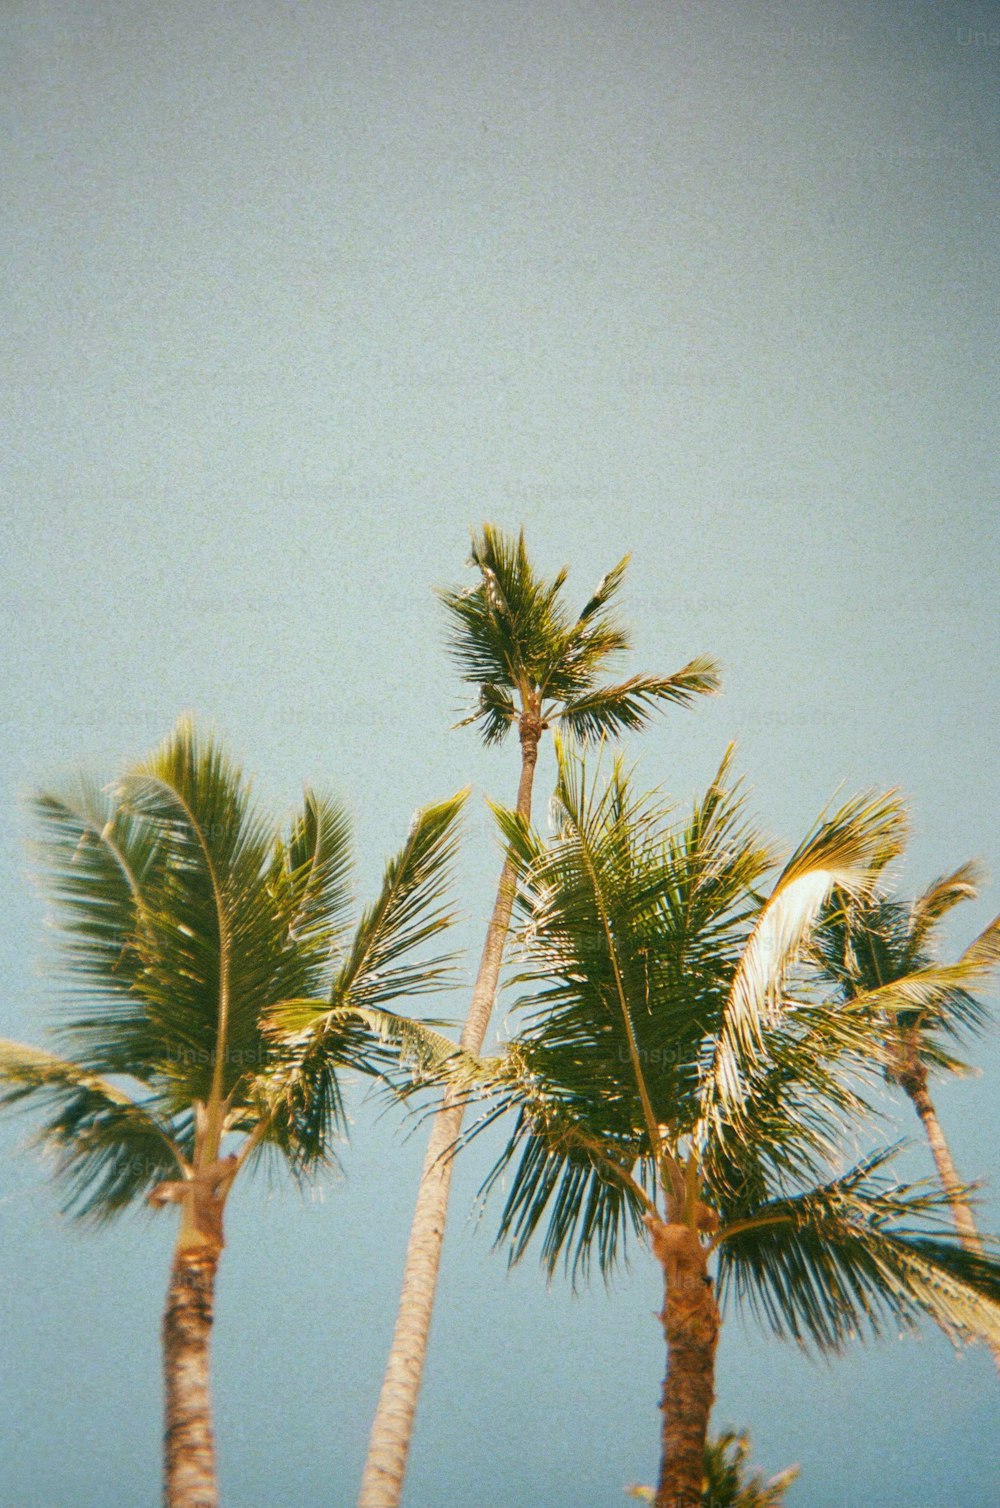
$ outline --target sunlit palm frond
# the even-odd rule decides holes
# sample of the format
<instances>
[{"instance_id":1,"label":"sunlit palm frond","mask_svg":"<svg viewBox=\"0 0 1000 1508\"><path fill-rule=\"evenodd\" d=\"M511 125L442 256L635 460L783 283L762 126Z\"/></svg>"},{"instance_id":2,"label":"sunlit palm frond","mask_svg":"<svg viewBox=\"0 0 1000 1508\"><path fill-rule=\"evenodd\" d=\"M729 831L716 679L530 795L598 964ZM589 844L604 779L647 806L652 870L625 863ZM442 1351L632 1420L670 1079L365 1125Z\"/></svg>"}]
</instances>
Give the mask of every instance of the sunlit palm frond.
<instances>
[{"instance_id":1,"label":"sunlit palm frond","mask_svg":"<svg viewBox=\"0 0 1000 1508\"><path fill-rule=\"evenodd\" d=\"M594 1086L594 1105L615 1103L617 1113L638 1116L633 1128L651 1150L658 1140L656 1126L668 1121L674 1138L688 1130L698 1108L694 1099L702 1041L717 1025L746 929L749 887L773 862L772 854L742 815L742 797L725 787L731 760L727 754L715 783L688 823L668 829L668 812L656 792L637 794L620 758L603 781L560 747L559 779L554 800L557 835L548 846L513 813L497 813L521 882L520 984L533 985L537 993L523 1000L536 1008L515 1040L529 1049L544 1083L582 1090L588 1079Z\"/></svg>"},{"instance_id":2,"label":"sunlit palm frond","mask_svg":"<svg viewBox=\"0 0 1000 1508\"><path fill-rule=\"evenodd\" d=\"M748 1067L745 1089L749 1116L716 1115L697 1126L702 1179L706 1198L726 1221L745 1218L778 1190L798 1189L822 1182L839 1159L846 1140L855 1144L863 1132L869 1134L879 1117L875 1095L893 1052L869 1014L846 1011L836 1004L790 1001L777 1027L763 1031L763 1049Z\"/></svg>"},{"instance_id":3,"label":"sunlit palm frond","mask_svg":"<svg viewBox=\"0 0 1000 1508\"><path fill-rule=\"evenodd\" d=\"M479 1063L433 1025L378 1008L347 1004L335 1007L318 998L286 1001L276 1008L268 1027L273 1049L266 1071L248 1089L258 1120L267 1122L265 1138L277 1143L299 1171L329 1160L334 1139L346 1129L341 1081L344 1070L381 1077L402 1096L422 1086L477 1086L484 1077Z\"/></svg>"},{"instance_id":4,"label":"sunlit palm frond","mask_svg":"<svg viewBox=\"0 0 1000 1508\"><path fill-rule=\"evenodd\" d=\"M968 861L951 873L936 880L914 901L911 913L909 931L910 954L907 961L912 963L931 939L939 921L952 909L963 901L976 898L984 878L982 867L975 861Z\"/></svg>"},{"instance_id":5,"label":"sunlit palm frond","mask_svg":"<svg viewBox=\"0 0 1000 1508\"><path fill-rule=\"evenodd\" d=\"M785 865L749 936L734 974L724 1017L702 1093L704 1120L721 1113L735 1118L746 1100L746 1080L755 1058L762 1052L764 1027L780 1017L785 982L791 968L798 961L825 902L834 886L852 894L863 890L902 841L904 819L900 803L892 795L881 797L864 796L853 799L819 825Z\"/></svg>"},{"instance_id":6,"label":"sunlit palm frond","mask_svg":"<svg viewBox=\"0 0 1000 1508\"><path fill-rule=\"evenodd\" d=\"M579 614L577 624L584 624L606 613L611 602L622 586L631 558L631 554L626 554L616 565L606 572Z\"/></svg>"}]
</instances>

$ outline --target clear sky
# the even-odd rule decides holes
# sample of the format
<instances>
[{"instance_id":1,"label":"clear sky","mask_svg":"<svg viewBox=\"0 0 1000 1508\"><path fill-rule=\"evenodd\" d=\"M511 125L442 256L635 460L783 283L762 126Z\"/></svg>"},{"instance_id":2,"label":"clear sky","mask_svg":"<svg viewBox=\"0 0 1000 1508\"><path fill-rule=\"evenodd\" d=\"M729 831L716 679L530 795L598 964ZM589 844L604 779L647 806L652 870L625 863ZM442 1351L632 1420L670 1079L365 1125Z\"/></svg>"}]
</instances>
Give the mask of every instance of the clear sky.
<instances>
[{"instance_id":1,"label":"clear sky","mask_svg":"<svg viewBox=\"0 0 1000 1508\"><path fill-rule=\"evenodd\" d=\"M544 567L570 563L579 600L627 548L637 668L670 671L699 651L723 660L726 696L663 721L640 744L645 775L687 800L734 735L767 827L794 841L837 787L900 786L912 804L914 837L901 884L912 890L973 854L991 866L992 888L951 929L958 948L1000 908L997 784L997 298L1000 6L854 0L688 5L662 0L503 0L500 4L165 0L8 0L0 17L4 131L4 617L7 669L0 762L0 1033L39 1039L48 1000L42 906L28 886L23 795L81 763L105 773L159 741L185 708L224 731L279 810L306 780L334 789L357 813L362 889L369 891L418 804L465 785L511 800L517 752L480 753L470 732L449 732L463 697L445 657L431 584L462 580L470 524L523 524ZM653 1475L663 1357L657 1273L641 1251L610 1293L549 1289L531 1260L510 1276L490 1245L497 1212L467 1219L489 1156L483 1145L459 1169L430 1364L412 1460L407 1508L616 1508L624 1485ZM226 1508L352 1505L391 1326L423 1138L359 1102L342 1177L315 1199L247 1184L232 1199L217 1311L215 1398ZM159 1327L173 1226L164 1215L86 1236L59 1218L41 1166L17 1153L26 1127L5 1125L0 1148L1 1508L133 1508L159 1500ZM721 1348L716 1425L749 1426L762 1465L802 1464L795 1508L992 1508L999 1500L997 1383L985 1350L959 1357L934 1333L814 1365L730 1319ZM996 1178L1000 1077L995 1034L975 1050L982 1077L939 1092L960 1170ZM499 858L480 802L462 856L463 939L476 949ZM893 1111L886 1138L916 1128ZM995 1183L982 1218L1000 1225Z\"/></svg>"}]
</instances>

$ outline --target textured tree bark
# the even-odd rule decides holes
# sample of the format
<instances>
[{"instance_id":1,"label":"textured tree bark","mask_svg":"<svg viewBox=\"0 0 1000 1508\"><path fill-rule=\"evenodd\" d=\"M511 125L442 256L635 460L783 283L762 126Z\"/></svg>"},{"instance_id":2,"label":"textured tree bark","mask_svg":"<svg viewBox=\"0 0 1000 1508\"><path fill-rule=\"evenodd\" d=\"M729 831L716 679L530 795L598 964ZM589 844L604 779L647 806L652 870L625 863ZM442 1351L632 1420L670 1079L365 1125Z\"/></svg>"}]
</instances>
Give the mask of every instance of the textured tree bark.
<instances>
[{"instance_id":1,"label":"textured tree bark","mask_svg":"<svg viewBox=\"0 0 1000 1508\"><path fill-rule=\"evenodd\" d=\"M707 1269L707 1253L696 1231L688 1224L666 1223L648 1218L654 1252L664 1269L665 1303L661 1317L668 1348L668 1361L662 1396L662 1444L660 1473L655 1502L656 1508L699 1508L702 1502L705 1444L714 1395L714 1371L720 1324L720 1315Z\"/></svg>"},{"instance_id":2,"label":"textured tree bark","mask_svg":"<svg viewBox=\"0 0 1000 1508\"><path fill-rule=\"evenodd\" d=\"M163 1324L163 1345L165 1388L164 1479L164 1508L217 1508L218 1500L210 1395L209 1345L213 1314L214 1285L219 1253L212 1245L179 1247L174 1256Z\"/></svg>"},{"instance_id":3,"label":"textured tree bark","mask_svg":"<svg viewBox=\"0 0 1000 1508\"><path fill-rule=\"evenodd\" d=\"M178 1203L180 1210L180 1223L172 1266L162 1329L165 1398L163 1508L217 1508L218 1498L210 1391L210 1345L216 1272L223 1245L223 1210L238 1164L233 1156L207 1164L190 1179L162 1183L149 1195L152 1204Z\"/></svg>"},{"instance_id":4,"label":"textured tree bark","mask_svg":"<svg viewBox=\"0 0 1000 1508\"><path fill-rule=\"evenodd\" d=\"M465 1107L449 1091L436 1114L422 1172L408 1246L395 1329L371 1433L357 1508L398 1508L428 1344L452 1175L451 1151L460 1132ZM507 861L502 872L461 1041L463 1047L475 1054L481 1050L491 1017L515 893L514 867ZM530 818L532 789L541 727L537 718L523 715L519 724L522 759L516 809L526 819Z\"/></svg>"}]
</instances>

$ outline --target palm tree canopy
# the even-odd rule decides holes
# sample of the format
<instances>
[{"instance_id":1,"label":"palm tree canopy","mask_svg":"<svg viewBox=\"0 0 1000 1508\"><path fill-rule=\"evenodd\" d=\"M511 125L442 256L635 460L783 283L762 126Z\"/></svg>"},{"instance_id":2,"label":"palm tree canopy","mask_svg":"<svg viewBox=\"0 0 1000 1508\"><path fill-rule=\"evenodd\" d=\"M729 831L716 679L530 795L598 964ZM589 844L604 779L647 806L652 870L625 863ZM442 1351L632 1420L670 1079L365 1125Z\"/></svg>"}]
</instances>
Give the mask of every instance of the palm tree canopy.
<instances>
[{"instance_id":1,"label":"palm tree canopy","mask_svg":"<svg viewBox=\"0 0 1000 1508\"><path fill-rule=\"evenodd\" d=\"M537 575L527 554L523 531L515 538L487 523L473 538L471 562L482 578L476 587L438 592L450 619L450 646L464 679L480 688L478 705L466 723L477 723L486 743L500 743L521 714L530 713L544 724L556 718L582 742L639 728L658 705L669 702L687 704L696 696L718 690L718 665L708 657L697 657L672 676L635 675L617 684L599 684L607 665L631 646L628 633L612 612L627 568L628 555L608 572L577 616L562 600L567 574L564 568L550 581Z\"/></svg>"},{"instance_id":2,"label":"palm tree canopy","mask_svg":"<svg viewBox=\"0 0 1000 1508\"><path fill-rule=\"evenodd\" d=\"M386 1008L392 999L438 987L447 974L447 959L426 950L452 920L444 896L464 794L418 813L401 853L388 865L380 896L352 927L350 892L351 824L341 805L307 790L301 807L283 832L255 808L247 781L216 739L200 737L186 720L160 748L105 791L84 780L68 793L39 795L32 803L41 827L38 850L61 939L62 976L68 988L52 1032L54 1052L0 1042L0 1104L39 1104L47 1114L40 1138L56 1151L70 1210L96 1219L107 1218L177 1174L189 1176L195 1160L218 1158L221 1138L233 1132L277 1149L299 1169L326 1159L343 1122L340 1076L345 1067L373 1074L391 1055L386 1043L404 1027ZM286 1002L323 997L329 1018L309 1078L272 1021ZM422 1049L438 1051L433 1032ZM420 1038L421 1026L406 1023L412 1037Z\"/></svg>"},{"instance_id":3,"label":"palm tree canopy","mask_svg":"<svg viewBox=\"0 0 1000 1508\"><path fill-rule=\"evenodd\" d=\"M563 755L556 799L558 832L548 845L513 812L498 813L520 877L520 1007L528 1014L505 1055L481 1067L495 1095L479 1126L512 1108L515 1128L486 1185L507 1184L500 1234L516 1261L543 1225L542 1261L585 1273L594 1259L606 1274L621 1254L628 1231L661 1210L700 1229L719 1254L722 1289L756 1295L757 1313L774 1329L825 1350L928 1310L953 1336L1000 1329L1000 1268L988 1258L972 1259L948 1236L937 1191L888 1184L880 1158L838 1175L847 1135L871 1113L862 1089L884 1057L870 1014L824 999L807 948L824 902L835 886L863 896L904 838L903 812L894 796L863 795L826 814L783 865L748 819L728 754L711 788L686 820L671 821L657 793L638 796L620 760L605 781L591 779L582 761Z\"/></svg>"},{"instance_id":4,"label":"palm tree canopy","mask_svg":"<svg viewBox=\"0 0 1000 1508\"><path fill-rule=\"evenodd\" d=\"M911 905L891 896L882 887L861 897L833 896L815 940L816 957L843 1001L867 1004L872 1010L884 1012L885 1031L926 1067L962 1073L967 1066L951 1052L951 1044L983 1030L991 1020L985 1006L971 991L988 980L1000 961L1000 917L994 919L952 965L939 963L940 925L944 917L963 901L976 898L983 875L976 863L967 863L932 883Z\"/></svg>"}]
</instances>

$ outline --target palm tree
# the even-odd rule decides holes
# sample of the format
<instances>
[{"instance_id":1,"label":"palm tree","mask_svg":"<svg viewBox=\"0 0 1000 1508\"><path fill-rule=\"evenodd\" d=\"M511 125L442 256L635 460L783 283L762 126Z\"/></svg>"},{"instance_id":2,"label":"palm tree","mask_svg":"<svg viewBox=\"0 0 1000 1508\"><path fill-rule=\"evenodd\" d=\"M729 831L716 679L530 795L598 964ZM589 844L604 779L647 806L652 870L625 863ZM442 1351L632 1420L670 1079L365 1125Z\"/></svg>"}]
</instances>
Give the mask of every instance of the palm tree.
<instances>
[{"instance_id":1,"label":"palm tree","mask_svg":"<svg viewBox=\"0 0 1000 1508\"><path fill-rule=\"evenodd\" d=\"M629 635L611 612L628 564L627 556L608 572L577 617L568 612L563 600L565 569L549 582L534 572L521 532L515 539L487 523L473 539L471 561L481 577L476 587L439 593L451 623L451 647L464 680L478 687L478 703L465 724L477 724L486 745L499 745L516 725L522 754L515 810L528 819L539 744L543 730L557 723L582 742L640 728L656 708L671 703L686 705L696 696L717 690L718 670L709 658L696 658L673 676L634 675L618 684L600 683L608 663L629 648ZM406 1257L399 1308L362 1479L358 1508L398 1508L429 1336L451 1181L450 1151L460 1133L463 1113L461 1097L449 1092L435 1116L422 1171ZM515 880L511 863L504 863L460 1042L469 1053L479 1053L489 1026L513 903Z\"/></svg>"},{"instance_id":2,"label":"palm tree","mask_svg":"<svg viewBox=\"0 0 1000 1508\"><path fill-rule=\"evenodd\" d=\"M33 804L42 826L41 852L65 945L63 958L72 998L54 1026L56 1052L0 1041L0 1103L39 1106L47 1113L39 1139L55 1152L67 1210L100 1223L142 1200L178 1207L179 1220L163 1324L165 1391L165 1503L172 1508L213 1508L217 1494L209 1389L209 1345L215 1276L223 1243L223 1213L236 1177L268 1149L284 1157L297 1176L325 1163L344 1124L341 1077L347 1067L372 1074L391 1053L386 1038L419 1044L424 1058L451 1052L454 1045L387 1012L388 1001L440 983L446 960L412 955L451 921L442 899L463 795L419 812L402 850L387 867L379 898L350 926L351 826L342 808L309 792L285 836L252 807L247 783L219 746L183 722L163 746L105 792L82 780L71 795L43 794ZM328 1012L321 1034L287 1044L269 1025L280 1004L323 994Z\"/></svg>"},{"instance_id":3,"label":"palm tree","mask_svg":"<svg viewBox=\"0 0 1000 1508\"><path fill-rule=\"evenodd\" d=\"M1000 1336L1000 1263L960 1245L942 1218L945 1198L936 1187L890 1183L884 1150L843 1171L844 1134L866 1116L865 1076L885 1058L863 1001L847 1009L820 996L804 963L807 941L832 888L859 895L902 842L902 811L893 797L860 796L824 817L782 866L745 818L739 788L728 780L729 756L688 822L670 826L658 796L637 796L619 760L605 783L592 783L583 764L562 758L557 793L560 831L548 846L515 811L499 814L520 883L520 978L530 1014L502 1057L479 1063L493 1097L471 1136L511 1108L517 1116L509 1142L483 1188L507 1187L499 1236L516 1262L544 1223L541 1258L551 1274L562 1262L577 1276L612 1270L630 1232L643 1235L663 1271L668 1364L663 1391L658 1508L699 1504L722 1304L741 1300L772 1332L832 1353L851 1339L931 1316L953 1337ZM966 979L983 972L998 941L994 927L966 955Z\"/></svg>"},{"instance_id":4,"label":"palm tree","mask_svg":"<svg viewBox=\"0 0 1000 1508\"><path fill-rule=\"evenodd\" d=\"M782 1508L785 1502L785 1493L798 1477L799 1469L792 1465L768 1480L758 1472L749 1475L750 1440L748 1435L728 1431L706 1442L704 1456L701 1508ZM628 1489L626 1495L650 1503L655 1502L655 1490L648 1487L635 1486Z\"/></svg>"},{"instance_id":5,"label":"palm tree","mask_svg":"<svg viewBox=\"0 0 1000 1508\"><path fill-rule=\"evenodd\" d=\"M969 1072L968 1065L954 1055L950 1044L988 1024L986 1008L969 992L964 955L953 965L938 964L936 947L941 919L962 901L976 898L982 875L972 862L937 880L910 905L879 891L833 904L817 939L817 953L827 974L848 1003L864 995L882 1018L888 1053L887 1076L907 1094L924 1128L942 1186L948 1197L955 1227L968 1250L980 1251L982 1244L963 1185L957 1172L927 1085L930 1071L959 1075ZM1000 1349L994 1348L994 1359L1000 1371ZM979 957L982 945L974 945L973 961ZM1000 935L999 917L992 928ZM992 961L1000 964L1000 948Z\"/></svg>"}]
</instances>

